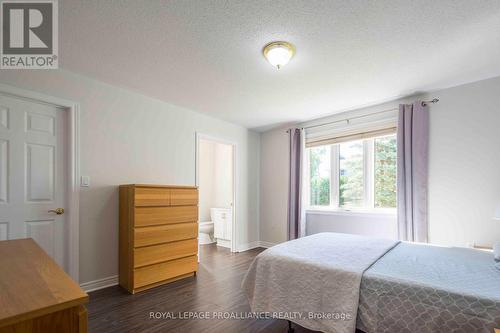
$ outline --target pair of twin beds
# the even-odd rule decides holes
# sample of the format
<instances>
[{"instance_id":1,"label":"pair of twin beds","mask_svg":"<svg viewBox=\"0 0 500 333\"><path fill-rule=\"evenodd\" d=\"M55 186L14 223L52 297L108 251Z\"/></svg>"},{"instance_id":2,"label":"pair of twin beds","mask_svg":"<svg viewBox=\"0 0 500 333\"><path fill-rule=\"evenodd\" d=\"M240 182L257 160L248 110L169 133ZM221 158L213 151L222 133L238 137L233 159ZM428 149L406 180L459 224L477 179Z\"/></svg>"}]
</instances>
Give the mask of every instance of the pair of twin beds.
<instances>
[{"instance_id":1,"label":"pair of twin beds","mask_svg":"<svg viewBox=\"0 0 500 333\"><path fill-rule=\"evenodd\" d=\"M364 332L392 332L396 333L413 332L461 332L468 333L479 332L492 333L500 327L500 263L494 261L493 254L473 249L442 247L334 233L320 233L277 245L259 254L250 267L242 283L242 287L249 300L252 311L268 313L272 316L287 319L309 329L326 332L354 332L358 329Z\"/></svg>"}]
</instances>

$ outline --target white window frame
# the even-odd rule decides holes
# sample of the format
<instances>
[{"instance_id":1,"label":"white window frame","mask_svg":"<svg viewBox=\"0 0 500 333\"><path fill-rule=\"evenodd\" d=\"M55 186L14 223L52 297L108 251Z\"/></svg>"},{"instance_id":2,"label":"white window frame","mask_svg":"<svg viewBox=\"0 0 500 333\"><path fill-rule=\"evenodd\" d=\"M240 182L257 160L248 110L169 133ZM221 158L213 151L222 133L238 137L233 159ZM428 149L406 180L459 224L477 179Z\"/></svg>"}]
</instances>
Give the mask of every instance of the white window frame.
<instances>
[{"instance_id":1,"label":"white window frame","mask_svg":"<svg viewBox=\"0 0 500 333\"><path fill-rule=\"evenodd\" d=\"M374 200L375 191L374 186L374 180L375 162L374 157L375 143L375 139L395 135L391 134L367 139L363 139L363 159L364 165L363 170L364 180L364 203L363 207L349 208L339 206L339 198L340 162L339 155L340 153L339 144L330 145L330 161L331 165L330 180L330 206L314 206L310 205L310 174L309 170L310 162L310 148L306 148L304 173L306 181L304 185L304 200L306 204L306 211L337 214L339 213L352 214L363 214L376 215L380 214L394 216L397 212L396 208L376 208Z\"/></svg>"}]
</instances>

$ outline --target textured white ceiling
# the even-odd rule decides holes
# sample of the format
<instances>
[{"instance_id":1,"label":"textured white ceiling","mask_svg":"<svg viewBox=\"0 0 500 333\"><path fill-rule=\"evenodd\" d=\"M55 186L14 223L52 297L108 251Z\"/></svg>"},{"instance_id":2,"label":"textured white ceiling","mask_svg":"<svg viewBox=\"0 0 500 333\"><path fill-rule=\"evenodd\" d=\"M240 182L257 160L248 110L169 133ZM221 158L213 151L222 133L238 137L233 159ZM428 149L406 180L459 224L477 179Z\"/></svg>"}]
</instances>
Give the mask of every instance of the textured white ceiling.
<instances>
[{"instance_id":1,"label":"textured white ceiling","mask_svg":"<svg viewBox=\"0 0 500 333\"><path fill-rule=\"evenodd\" d=\"M63 68L113 84L135 90L147 95L252 128L263 128L288 122L305 120L418 92L442 88L500 75L500 0L398 0L308 1L188 0L182 1L138 0L60 0L60 63ZM280 71L275 70L262 58L261 49L267 42L286 39L296 45L297 53L290 63Z\"/></svg>"}]
</instances>

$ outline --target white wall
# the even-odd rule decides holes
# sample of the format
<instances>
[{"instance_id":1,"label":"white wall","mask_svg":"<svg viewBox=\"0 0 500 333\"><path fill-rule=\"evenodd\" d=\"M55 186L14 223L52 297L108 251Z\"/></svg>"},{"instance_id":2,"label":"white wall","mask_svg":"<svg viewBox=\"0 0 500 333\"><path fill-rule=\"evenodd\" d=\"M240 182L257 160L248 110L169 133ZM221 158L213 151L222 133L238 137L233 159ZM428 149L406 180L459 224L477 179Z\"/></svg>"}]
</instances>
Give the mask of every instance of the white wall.
<instances>
[{"instance_id":1,"label":"white wall","mask_svg":"<svg viewBox=\"0 0 500 333\"><path fill-rule=\"evenodd\" d=\"M214 170L215 166L215 144L211 142L203 140L200 140L199 145L199 184L198 182L199 190L199 221L201 222L210 221L210 208L215 206Z\"/></svg>"},{"instance_id":2,"label":"white wall","mask_svg":"<svg viewBox=\"0 0 500 333\"><path fill-rule=\"evenodd\" d=\"M236 197L237 244L241 247L258 240L259 198L259 157L260 135L253 131L148 97L64 71L36 71L6 70L1 73L0 82L50 95L75 101L80 104L81 122L81 174L91 176L91 187L81 188L80 203L80 282L86 282L118 274L118 185L129 183L181 184L195 185L195 132L199 132L224 138L237 143L237 167L236 174L238 182Z\"/></svg>"},{"instance_id":3,"label":"white wall","mask_svg":"<svg viewBox=\"0 0 500 333\"><path fill-rule=\"evenodd\" d=\"M231 145L201 139L199 145L200 152L199 153L199 218L201 222L211 220L210 212L210 208L230 208L233 200L233 153Z\"/></svg>"},{"instance_id":4,"label":"white wall","mask_svg":"<svg viewBox=\"0 0 500 333\"><path fill-rule=\"evenodd\" d=\"M355 234L378 237L384 238L397 239L397 219L395 215L385 214L369 214L350 212L346 213L340 212L311 212L307 214L306 229L306 234L309 235L321 232L334 232Z\"/></svg>"},{"instance_id":5,"label":"white wall","mask_svg":"<svg viewBox=\"0 0 500 333\"><path fill-rule=\"evenodd\" d=\"M233 154L231 145L219 143L215 143L214 160L215 165L214 170L214 195L215 199L213 207L224 208L230 208L232 203L233 197L232 193L233 189L233 173L232 169L233 165Z\"/></svg>"},{"instance_id":6,"label":"white wall","mask_svg":"<svg viewBox=\"0 0 500 333\"><path fill-rule=\"evenodd\" d=\"M430 107L429 203L429 231L430 241L437 244L463 246L474 243L480 245L491 246L495 241L500 240L500 222L492 219L495 206L500 202L500 77L442 90L418 97L426 99L439 98L440 102ZM276 176L288 174L286 163L272 163L265 160L274 154L284 161L287 148L286 134L281 128L261 134L261 195L260 228L261 240L265 235L268 242L283 242L282 231L286 229L286 193L288 186L287 180L276 182L266 188L266 182ZM312 233L324 231L370 234L387 237L394 235L395 217L375 217L309 214L307 218L307 233ZM350 114L358 114L394 109L400 103L414 101L415 97L404 99L354 111ZM326 122L344 115L336 115L301 125ZM267 230L281 230L277 233L272 233ZM270 197L274 199L270 204L266 202Z\"/></svg>"},{"instance_id":7,"label":"white wall","mask_svg":"<svg viewBox=\"0 0 500 333\"><path fill-rule=\"evenodd\" d=\"M490 246L496 241L500 241L500 221L492 219L495 207L500 203L500 77L440 91L430 95L440 97L440 102L431 107L430 137L429 204L430 241L438 244L463 246L467 243Z\"/></svg>"},{"instance_id":8,"label":"white wall","mask_svg":"<svg viewBox=\"0 0 500 333\"><path fill-rule=\"evenodd\" d=\"M287 240L287 209L288 187L288 163L289 158L288 141L288 135L285 128L280 128L261 134L261 157L260 161L261 175L260 189L261 203L260 218L262 219L260 225L260 241L270 243L279 243Z\"/></svg>"}]
</instances>

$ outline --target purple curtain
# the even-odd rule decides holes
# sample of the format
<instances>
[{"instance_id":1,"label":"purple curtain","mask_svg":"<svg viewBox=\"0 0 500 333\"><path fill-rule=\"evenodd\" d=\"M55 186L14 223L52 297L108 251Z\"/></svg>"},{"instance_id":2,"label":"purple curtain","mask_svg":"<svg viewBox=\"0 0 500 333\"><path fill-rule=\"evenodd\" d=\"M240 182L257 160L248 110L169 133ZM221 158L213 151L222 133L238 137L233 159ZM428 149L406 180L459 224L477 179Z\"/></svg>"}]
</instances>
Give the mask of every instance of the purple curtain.
<instances>
[{"instance_id":1,"label":"purple curtain","mask_svg":"<svg viewBox=\"0 0 500 333\"><path fill-rule=\"evenodd\" d=\"M288 240L299 238L305 235L305 227L302 206L302 173L303 169L302 164L304 149L304 139L303 130L296 128L288 129L289 139L290 158L289 163L289 182L288 205Z\"/></svg>"},{"instance_id":2,"label":"purple curtain","mask_svg":"<svg viewBox=\"0 0 500 333\"><path fill-rule=\"evenodd\" d=\"M397 168L398 178L397 182L398 222L398 234L400 240L420 242L428 242L428 219L427 202L428 180L428 154L429 120L427 107L423 106L421 102L417 102L413 104L400 104L399 109L397 136Z\"/></svg>"}]
</instances>

